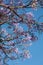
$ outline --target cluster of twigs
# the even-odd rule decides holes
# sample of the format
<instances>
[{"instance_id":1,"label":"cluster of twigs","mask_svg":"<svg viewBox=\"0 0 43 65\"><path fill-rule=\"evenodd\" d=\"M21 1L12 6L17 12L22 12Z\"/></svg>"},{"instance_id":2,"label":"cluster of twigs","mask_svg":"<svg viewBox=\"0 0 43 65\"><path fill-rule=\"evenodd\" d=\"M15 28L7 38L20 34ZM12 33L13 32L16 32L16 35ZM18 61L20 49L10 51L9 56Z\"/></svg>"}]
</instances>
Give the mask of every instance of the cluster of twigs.
<instances>
[{"instance_id":1,"label":"cluster of twigs","mask_svg":"<svg viewBox=\"0 0 43 65\"><path fill-rule=\"evenodd\" d=\"M36 5L37 1L33 0L35 1L30 1L27 5L23 5L19 6L21 5L17 6L13 6L7 5L3 3L2 4L2 0L0 0L0 8L1 6L0 11L0 65L3 65L1 64L6 65L7 65L6 61L10 59L10 60L14 60L22 58L20 59L29 58L30 58L31 54L30 56L30 53L26 48L32 45L32 41L34 41L38 39L38 38L35 34L34 32L36 32L36 33L41 31L42 33L43 31L43 23L36 22L36 20L34 20L34 18L32 14L33 13L19 14L18 14L16 10L18 10L20 8L24 9L25 8L30 8L39 7L37 6ZM6 26L7 24L7 28L4 28L3 30L4 24ZM26 30L22 27L27 27ZM10 32L7 30L12 30ZM3 56L2 54L3 52Z\"/></svg>"}]
</instances>

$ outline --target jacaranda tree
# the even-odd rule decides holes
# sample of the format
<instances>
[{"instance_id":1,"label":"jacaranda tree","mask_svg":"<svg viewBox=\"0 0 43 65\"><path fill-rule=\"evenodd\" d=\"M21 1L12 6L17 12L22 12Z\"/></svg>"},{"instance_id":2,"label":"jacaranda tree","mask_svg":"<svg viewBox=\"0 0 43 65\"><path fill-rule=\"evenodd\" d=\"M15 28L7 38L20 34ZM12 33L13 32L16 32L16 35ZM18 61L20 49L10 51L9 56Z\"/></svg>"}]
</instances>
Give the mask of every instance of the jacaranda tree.
<instances>
[{"instance_id":1,"label":"jacaranda tree","mask_svg":"<svg viewBox=\"0 0 43 65\"><path fill-rule=\"evenodd\" d=\"M40 33L43 32L43 22L37 22L34 17L34 14L31 12L27 12L25 11L30 9L28 8L34 9L32 10L36 10L39 8L37 7L43 8L43 0L25 0L27 1L23 0L0 0L0 65L8 65L7 61L9 60L13 60L26 59L31 57L30 53L28 48L30 48L28 47L32 45L32 42L36 41L37 39L38 41L38 38L36 34L40 32ZM39 19L42 17L43 17L43 16L40 16Z\"/></svg>"}]
</instances>

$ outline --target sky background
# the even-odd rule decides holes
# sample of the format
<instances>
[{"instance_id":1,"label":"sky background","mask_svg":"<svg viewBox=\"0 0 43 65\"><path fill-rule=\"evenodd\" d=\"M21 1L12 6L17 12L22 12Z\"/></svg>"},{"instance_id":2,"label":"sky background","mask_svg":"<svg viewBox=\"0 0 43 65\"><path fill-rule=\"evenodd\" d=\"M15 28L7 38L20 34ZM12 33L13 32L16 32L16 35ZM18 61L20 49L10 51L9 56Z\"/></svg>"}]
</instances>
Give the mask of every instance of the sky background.
<instances>
[{"instance_id":1,"label":"sky background","mask_svg":"<svg viewBox=\"0 0 43 65\"><path fill-rule=\"evenodd\" d=\"M9 64L10 65L43 65L43 34L38 34L39 39L35 42L31 42L33 43L31 47L29 47L30 51L30 52L32 56L30 59L27 59L24 61L19 60L15 61L11 61L10 59ZM36 21L40 22L43 22L43 18L42 18L38 21L38 17L43 14L43 9L39 8L38 7L37 11L30 8L31 9L26 9L25 13L26 12L32 12L33 13L36 20ZM19 11L21 12L20 9Z\"/></svg>"},{"instance_id":2,"label":"sky background","mask_svg":"<svg viewBox=\"0 0 43 65\"><path fill-rule=\"evenodd\" d=\"M25 61L19 61L21 60L11 62L10 60L10 65L43 65L43 34L38 34L38 38L40 38L35 42L33 42L33 44L29 49L32 56L30 59L26 59ZM32 9L27 9L26 12L32 12L34 14L36 21L40 22L43 22L43 17L38 21L38 17L42 15L43 13L43 9L38 8L37 11ZM20 11L20 10L19 9L19 11Z\"/></svg>"}]
</instances>

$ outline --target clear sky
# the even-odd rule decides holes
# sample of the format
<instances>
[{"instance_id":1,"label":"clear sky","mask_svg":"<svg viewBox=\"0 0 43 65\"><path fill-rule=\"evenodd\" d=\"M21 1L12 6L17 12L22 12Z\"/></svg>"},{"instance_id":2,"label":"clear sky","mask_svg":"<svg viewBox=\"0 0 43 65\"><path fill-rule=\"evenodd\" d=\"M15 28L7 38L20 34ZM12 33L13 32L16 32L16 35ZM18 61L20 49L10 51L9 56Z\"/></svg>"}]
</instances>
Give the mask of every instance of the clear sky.
<instances>
[{"instance_id":1,"label":"clear sky","mask_svg":"<svg viewBox=\"0 0 43 65\"><path fill-rule=\"evenodd\" d=\"M30 52L32 56L31 58L24 61L17 60L19 61L15 62L17 61L11 61L13 62L9 61L9 65L43 65L43 34L38 34L39 39L35 42L33 42L33 45L29 48L30 50ZM43 14L43 9L38 8L37 11L36 11L32 9L27 9L26 12L32 12L34 15L36 20L38 21L38 17ZM43 22L43 18L41 19L40 20L39 22Z\"/></svg>"}]
</instances>

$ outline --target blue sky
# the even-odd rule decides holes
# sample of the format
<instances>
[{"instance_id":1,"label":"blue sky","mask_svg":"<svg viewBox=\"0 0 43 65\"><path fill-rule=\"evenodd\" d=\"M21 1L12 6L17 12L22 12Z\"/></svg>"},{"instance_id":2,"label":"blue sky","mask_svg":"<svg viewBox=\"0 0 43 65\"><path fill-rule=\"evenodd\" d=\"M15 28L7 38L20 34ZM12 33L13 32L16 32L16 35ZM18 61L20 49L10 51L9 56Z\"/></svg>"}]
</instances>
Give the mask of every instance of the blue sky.
<instances>
[{"instance_id":1,"label":"blue sky","mask_svg":"<svg viewBox=\"0 0 43 65\"><path fill-rule=\"evenodd\" d=\"M13 64L13 65L43 65L43 34L38 34L39 39L35 42L33 42L33 45L29 48L32 56L31 58L24 61L19 61L21 60L17 61L17 64L16 63L15 61ZM27 9L26 12L32 12L34 15L36 20L39 22L43 22L43 17L38 21L38 17L43 14L43 9L38 8L38 10L36 11L32 9ZM12 64L11 63L11 65L12 65Z\"/></svg>"},{"instance_id":2,"label":"blue sky","mask_svg":"<svg viewBox=\"0 0 43 65\"><path fill-rule=\"evenodd\" d=\"M24 61L19 61L21 60L17 61L10 62L10 65L43 65L43 34L38 34L39 39L35 42L33 42L33 45L29 48L32 56L31 58ZM42 18L38 21L38 17L43 14L43 9L38 8L38 10L36 11L31 9L27 9L26 12L30 12L31 11L34 15L36 20L39 22L43 22L43 18Z\"/></svg>"},{"instance_id":3,"label":"blue sky","mask_svg":"<svg viewBox=\"0 0 43 65\"><path fill-rule=\"evenodd\" d=\"M39 39L35 42L33 42L33 45L29 48L30 50L30 52L32 56L31 58L24 61L19 61L21 60L15 61L9 61L9 65L43 65L43 34L38 34ZM36 11L32 9L27 9L26 12L32 12L34 15L36 20L38 21L38 17L43 14L43 9L38 8L37 11ZM43 18L39 20L39 22L43 22Z\"/></svg>"},{"instance_id":4,"label":"blue sky","mask_svg":"<svg viewBox=\"0 0 43 65\"><path fill-rule=\"evenodd\" d=\"M33 45L29 48L32 56L30 59L26 59L25 61L17 60L19 61L13 61L11 62L10 60L9 65L43 65L43 35L39 35L39 40L37 40L37 41L33 43Z\"/></svg>"},{"instance_id":5,"label":"blue sky","mask_svg":"<svg viewBox=\"0 0 43 65\"><path fill-rule=\"evenodd\" d=\"M32 43L34 44L30 47L30 51L32 55L32 57L31 58L27 60L22 63L23 62L19 63L22 65L43 65L43 34L38 34L38 38L40 38L35 42ZM36 11L32 9L28 9L27 12L29 11L30 13L30 11L34 14L36 21L40 22L43 22L43 17L38 21L38 17L42 15L43 15L43 9L39 8L38 7L37 11ZM18 65L19 65L19 64L18 64Z\"/></svg>"}]
</instances>

